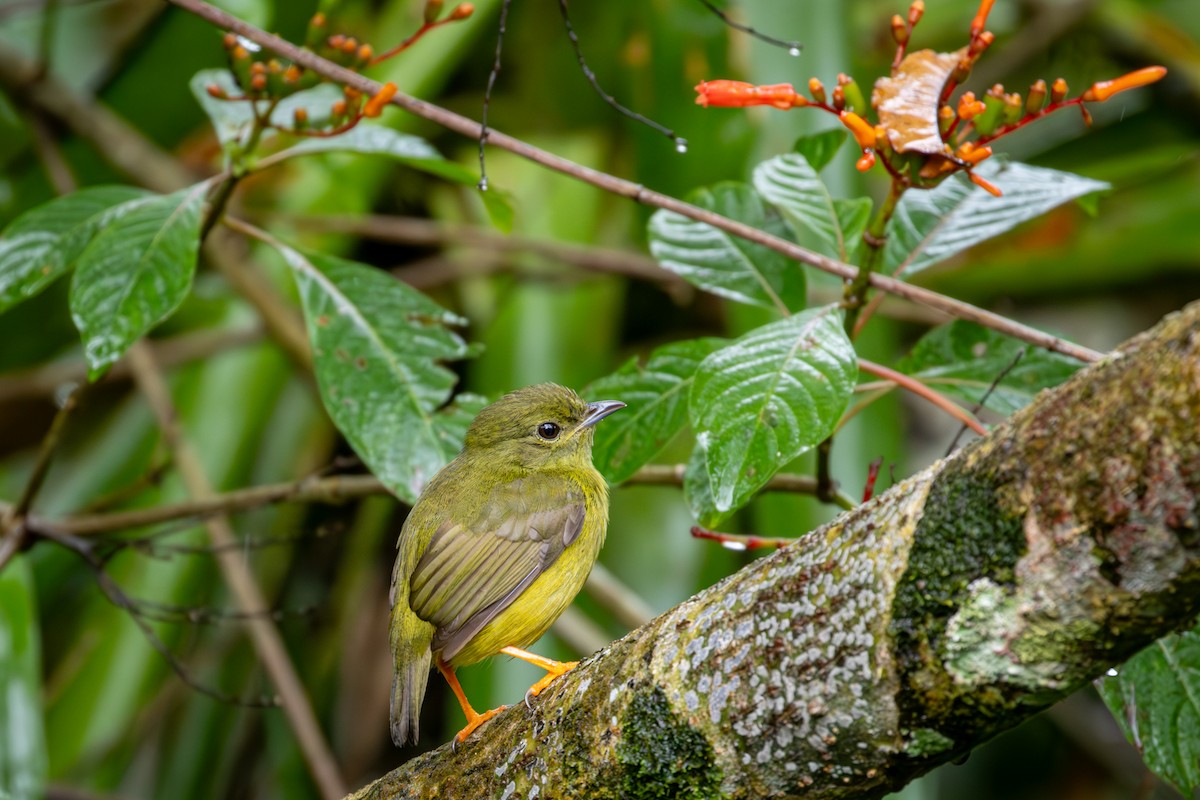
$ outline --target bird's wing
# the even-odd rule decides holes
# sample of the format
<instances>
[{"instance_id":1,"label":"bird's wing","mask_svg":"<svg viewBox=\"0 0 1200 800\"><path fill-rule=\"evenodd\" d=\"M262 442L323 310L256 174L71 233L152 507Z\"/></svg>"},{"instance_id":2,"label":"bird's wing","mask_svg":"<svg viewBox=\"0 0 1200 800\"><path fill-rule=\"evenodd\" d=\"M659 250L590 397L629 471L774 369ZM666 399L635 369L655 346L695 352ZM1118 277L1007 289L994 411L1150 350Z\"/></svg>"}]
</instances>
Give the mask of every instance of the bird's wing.
<instances>
[{"instance_id":1,"label":"bird's wing","mask_svg":"<svg viewBox=\"0 0 1200 800\"><path fill-rule=\"evenodd\" d=\"M568 481L539 477L532 479L519 479L496 487L482 512L470 523L446 522L437 528L410 578L410 609L437 628L433 643L434 651L441 650L444 658L451 658L480 630L510 604L577 538L584 524L585 506L583 493Z\"/></svg>"}]
</instances>

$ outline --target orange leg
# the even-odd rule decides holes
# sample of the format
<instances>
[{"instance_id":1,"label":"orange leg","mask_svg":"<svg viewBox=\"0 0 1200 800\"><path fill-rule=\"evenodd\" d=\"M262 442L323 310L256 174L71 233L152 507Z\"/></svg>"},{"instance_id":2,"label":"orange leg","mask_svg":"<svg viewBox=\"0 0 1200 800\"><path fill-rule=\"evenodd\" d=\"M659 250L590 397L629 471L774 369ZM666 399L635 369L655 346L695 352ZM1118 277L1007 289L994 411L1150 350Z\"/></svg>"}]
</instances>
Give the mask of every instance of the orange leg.
<instances>
[{"instance_id":1,"label":"orange leg","mask_svg":"<svg viewBox=\"0 0 1200 800\"><path fill-rule=\"evenodd\" d=\"M446 680L458 700L467 720L467 725L457 733L454 739L455 746L462 742L478 727L505 709L505 705L486 711L481 714L476 712L470 704L455 675L453 667L446 663L439 657L436 661L437 668Z\"/></svg>"},{"instance_id":2,"label":"orange leg","mask_svg":"<svg viewBox=\"0 0 1200 800\"><path fill-rule=\"evenodd\" d=\"M561 662L537 655L516 647L507 646L502 648L501 652L519 659L546 670L546 675L529 689L526 694L526 704L529 705L529 698L537 696L557 678L577 666L579 662Z\"/></svg>"}]
</instances>

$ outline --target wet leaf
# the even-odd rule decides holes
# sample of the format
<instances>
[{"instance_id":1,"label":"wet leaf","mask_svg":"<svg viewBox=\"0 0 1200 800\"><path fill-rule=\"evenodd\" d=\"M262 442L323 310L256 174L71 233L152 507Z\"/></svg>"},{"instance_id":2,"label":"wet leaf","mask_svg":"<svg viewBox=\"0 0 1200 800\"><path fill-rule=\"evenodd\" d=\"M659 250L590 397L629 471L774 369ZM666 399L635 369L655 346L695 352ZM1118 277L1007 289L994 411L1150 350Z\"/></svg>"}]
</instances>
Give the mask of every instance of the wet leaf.
<instances>
[{"instance_id":1,"label":"wet leaf","mask_svg":"<svg viewBox=\"0 0 1200 800\"><path fill-rule=\"evenodd\" d=\"M457 378L443 364L472 355L471 348L447 326L466 322L384 271L339 258L282 247L281 251L294 273L314 355L315 371L322 400L333 422L372 471L392 491L407 502L414 503L424 485L459 449L471 409L439 415L437 411L446 401Z\"/></svg>"},{"instance_id":2,"label":"wet leaf","mask_svg":"<svg viewBox=\"0 0 1200 800\"><path fill-rule=\"evenodd\" d=\"M92 381L99 377L137 340L176 310L190 290L198 256L202 206L208 185L206 181L168 195L131 200L102 214L104 225L87 232L91 238L81 235L67 246L74 247L85 242L76 259L69 300L72 317L81 335Z\"/></svg>"},{"instance_id":3,"label":"wet leaf","mask_svg":"<svg viewBox=\"0 0 1200 800\"><path fill-rule=\"evenodd\" d=\"M870 199L835 200L815 170L801 154L785 154L761 163L754 170L753 183L756 190L767 200L779 209L791 226L799 243L831 258L846 262L860 241L871 207Z\"/></svg>"},{"instance_id":4,"label":"wet leaf","mask_svg":"<svg viewBox=\"0 0 1200 800\"><path fill-rule=\"evenodd\" d=\"M803 270L792 260L770 249L675 213L661 210L652 215L649 225L650 250L661 265L702 289L739 302L773 308L781 304L790 309L802 308L806 302L806 286ZM729 182L692 193L688 198L690 202L778 236L786 236L786 225L774 211L765 206L752 188L744 184Z\"/></svg>"},{"instance_id":5,"label":"wet leaf","mask_svg":"<svg viewBox=\"0 0 1200 800\"><path fill-rule=\"evenodd\" d=\"M714 508L719 515L727 515L737 508L737 502L762 486L783 466L821 441L832 431L847 404L857 378L857 360L853 346L842 328L842 316L835 305L813 309L756 329L705 358L695 376L690 395L690 413L698 445L705 452Z\"/></svg>"},{"instance_id":6,"label":"wet leaf","mask_svg":"<svg viewBox=\"0 0 1200 800\"><path fill-rule=\"evenodd\" d=\"M1165 637L1140 652L1120 667L1117 675L1099 680L1100 693L1130 741L1142 754L1147 766L1157 774L1174 785L1184 796L1191 797L1200 786L1200 680L1200 630L1195 629Z\"/></svg>"},{"instance_id":7,"label":"wet leaf","mask_svg":"<svg viewBox=\"0 0 1200 800\"><path fill-rule=\"evenodd\" d=\"M150 197L151 193L131 187L119 186L100 186L82 190L56 199L30 210L13 221L0 236L0 313L17 304L35 296L71 268L81 249L111 217L110 211L129 202Z\"/></svg>"},{"instance_id":8,"label":"wet leaf","mask_svg":"<svg viewBox=\"0 0 1200 800\"><path fill-rule=\"evenodd\" d=\"M884 256L885 270L901 277L910 276L982 242L1010 231L1018 225L1069 201L1111 188L1109 184L1060 171L991 159L974 170L1002 190L1003 196L995 197L973 184L963 174L953 175L931 190L909 190L903 195L889 224Z\"/></svg>"},{"instance_id":9,"label":"wet leaf","mask_svg":"<svg viewBox=\"0 0 1200 800\"><path fill-rule=\"evenodd\" d=\"M924 336L899 366L899 370L916 377L938 391L974 406L982 401L986 407L1006 416L1027 405L1039 391L1061 384L1083 365L1079 362L1066 356L1034 347L973 323L962 321L955 321L934 329Z\"/></svg>"},{"instance_id":10,"label":"wet leaf","mask_svg":"<svg viewBox=\"0 0 1200 800\"><path fill-rule=\"evenodd\" d=\"M668 344L653 351L644 364L633 358L615 372L591 383L583 392L587 400L619 400L627 403L627 408L608 419L596 429L593 457L597 467L613 485L624 481L645 464L650 462L687 423L689 393L695 373L703 359L724 344L724 339L703 338Z\"/></svg>"}]
</instances>

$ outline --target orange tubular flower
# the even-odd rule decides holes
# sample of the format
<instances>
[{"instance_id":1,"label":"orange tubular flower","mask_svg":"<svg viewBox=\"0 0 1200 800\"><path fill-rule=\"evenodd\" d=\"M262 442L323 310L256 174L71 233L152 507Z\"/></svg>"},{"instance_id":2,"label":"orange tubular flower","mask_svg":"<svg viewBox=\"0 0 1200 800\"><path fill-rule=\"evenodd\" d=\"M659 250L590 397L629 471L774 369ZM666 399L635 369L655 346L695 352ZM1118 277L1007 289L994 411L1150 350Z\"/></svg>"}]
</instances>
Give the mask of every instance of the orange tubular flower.
<instances>
[{"instance_id":1,"label":"orange tubular flower","mask_svg":"<svg viewBox=\"0 0 1200 800\"><path fill-rule=\"evenodd\" d=\"M842 124L849 129L859 146L864 151L875 147L876 139L875 128L863 118L854 112L843 111L839 115Z\"/></svg>"},{"instance_id":2,"label":"orange tubular flower","mask_svg":"<svg viewBox=\"0 0 1200 800\"><path fill-rule=\"evenodd\" d=\"M970 26L968 43L953 52L908 51L914 28L924 13L924 0L911 0L906 17L897 14L890 16L890 30L896 49L890 75L879 78L868 101L858 83L842 73L829 91L815 76L806 82L811 99L799 96L791 84L760 85L728 80L705 81L695 87L697 105L734 108L764 106L786 109L807 106L835 115L852 134L862 154L855 165L863 172L881 162L897 187L931 189L951 174L960 173L994 196L1002 195L999 189L974 170L993 154L992 143L1047 115L1068 107L1077 109L1090 125L1089 103L1106 101L1120 92L1144 87L1162 79L1168 70L1161 66L1149 66L1110 80L1096 82L1078 96L1071 97L1065 79L1034 81L1025 97L996 84L982 98L969 91L956 94L980 57L996 39L986 26L996 0L980 0ZM876 123L868 119L873 110Z\"/></svg>"},{"instance_id":3,"label":"orange tubular flower","mask_svg":"<svg viewBox=\"0 0 1200 800\"><path fill-rule=\"evenodd\" d=\"M384 108L397 93L397 87L393 82L388 82L381 88L379 92L370 98L365 105L364 110L364 115L373 118L381 115Z\"/></svg>"},{"instance_id":4,"label":"orange tubular flower","mask_svg":"<svg viewBox=\"0 0 1200 800\"><path fill-rule=\"evenodd\" d=\"M1086 102L1104 102L1117 93L1127 90L1142 87L1158 81L1166 75L1167 69L1161 66L1153 66L1143 68L1111 80L1096 82L1082 94L1081 99Z\"/></svg>"},{"instance_id":5,"label":"orange tubular flower","mask_svg":"<svg viewBox=\"0 0 1200 800\"><path fill-rule=\"evenodd\" d=\"M745 82L728 80L703 81L694 88L697 93L696 104L706 107L744 107L766 105L785 110L809 105L809 101L799 95L791 84L780 84L760 86Z\"/></svg>"}]
</instances>

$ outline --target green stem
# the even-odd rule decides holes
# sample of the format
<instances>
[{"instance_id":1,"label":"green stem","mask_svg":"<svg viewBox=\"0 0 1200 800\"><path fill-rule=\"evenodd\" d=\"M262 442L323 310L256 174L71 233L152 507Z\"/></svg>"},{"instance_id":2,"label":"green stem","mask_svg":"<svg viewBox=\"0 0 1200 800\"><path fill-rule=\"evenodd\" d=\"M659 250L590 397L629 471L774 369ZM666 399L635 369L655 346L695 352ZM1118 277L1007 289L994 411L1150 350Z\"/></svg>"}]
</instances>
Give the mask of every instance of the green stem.
<instances>
[{"instance_id":1,"label":"green stem","mask_svg":"<svg viewBox=\"0 0 1200 800\"><path fill-rule=\"evenodd\" d=\"M264 132L270 125L270 118L278 103L278 99L273 99L262 114L258 114L257 101L254 102L254 124L244 144L238 147L231 155L231 165L226 177L218 186L209 202L209 210L201 228L200 239L202 243L222 216L234 191L242 178L251 171L245 162L248 155L252 154L260 142Z\"/></svg>"},{"instance_id":2,"label":"green stem","mask_svg":"<svg viewBox=\"0 0 1200 800\"><path fill-rule=\"evenodd\" d=\"M878 209L863 235L866 248L857 276L846 284L843 300L843 306L846 312L844 325L847 332L852 337L870 285L870 276L880 265L886 240L887 226L906 187L898 181L893 180L890 185L888 195Z\"/></svg>"},{"instance_id":3,"label":"green stem","mask_svg":"<svg viewBox=\"0 0 1200 800\"><path fill-rule=\"evenodd\" d=\"M907 187L894 179L890 185L888 194L876 212L863 235L866 249L857 275L845 285L842 305L845 311L844 327L849 337L853 339L861 311L866 302L871 275L880 265L886 240L887 225L894 214L900 198ZM817 487L816 495L822 502L836 502L839 496L836 483L832 477L830 461L833 442L833 433L818 445L816 452Z\"/></svg>"}]
</instances>

